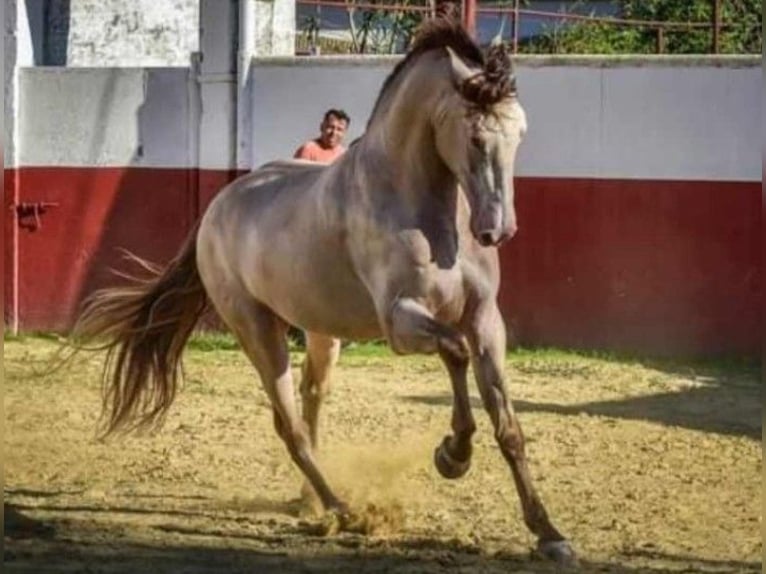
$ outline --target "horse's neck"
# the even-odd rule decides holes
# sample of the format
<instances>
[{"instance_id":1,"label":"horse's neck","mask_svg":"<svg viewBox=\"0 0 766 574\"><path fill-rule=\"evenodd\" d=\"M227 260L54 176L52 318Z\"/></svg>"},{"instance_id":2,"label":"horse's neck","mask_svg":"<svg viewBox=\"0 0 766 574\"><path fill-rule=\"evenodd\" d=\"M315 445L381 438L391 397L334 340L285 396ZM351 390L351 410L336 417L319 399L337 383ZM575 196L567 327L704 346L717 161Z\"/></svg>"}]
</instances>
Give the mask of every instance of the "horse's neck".
<instances>
[{"instance_id":1,"label":"horse's neck","mask_svg":"<svg viewBox=\"0 0 766 574\"><path fill-rule=\"evenodd\" d=\"M444 73L444 62L424 54L422 61L412 63L413 68L406 71L397 83L392 94L384 101L377 118L370 126L365 140L374 150L374 154L387 164L386 175L394 192L402 195L404 201L414 206L427 204L430 210L442 208L449 210L453 216L456 204L457 180L441 159L436 147L434 128L432 124L432 112L439 104L450 85Z\"/></svg>"}]
</instances>

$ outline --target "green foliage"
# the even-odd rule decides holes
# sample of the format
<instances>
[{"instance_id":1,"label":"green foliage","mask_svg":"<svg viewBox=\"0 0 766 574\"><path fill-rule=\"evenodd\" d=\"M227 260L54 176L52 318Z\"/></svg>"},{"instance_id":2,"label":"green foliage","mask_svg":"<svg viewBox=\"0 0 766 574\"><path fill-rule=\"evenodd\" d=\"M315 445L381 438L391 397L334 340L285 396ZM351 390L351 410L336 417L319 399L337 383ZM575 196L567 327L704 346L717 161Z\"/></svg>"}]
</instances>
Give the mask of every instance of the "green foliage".
<instances>
[{"instance_id":1,"label":"green foliage","mask_svg":"<svg viewBox=\"0 0 766 574\"><path fill-rule=\"evenodd\" d=\"M638 54L657 53L660 41L656 27L621 26L607 23L570 22L566 23L560 21L547 27L545 33L520 46L521 52L534 53L578 53L607 54L632 53ZM760 2L753 0L721 0L721 17L720 52L732 54L762 53L762 18ZM620 9L621 17L626 19L661 22L711 23L713 18L713 0L613 0ZM662 42L662 52L672 54L699 54L712 52L712 31L710 27L702 28L666 28Z\"/></svg>"},{"instance_id":2,"label":"green foliage","mask_svg":"<svg viewBox=\"0 0 766 574\"><path fill-rule=\"evenodd\" d=\"M240 347L234 336L227 332L209 331L198 331L193 334L188 343L188 348L203 352L218 351L224 351L239 350Z\"/></svg>"},{"instance_id":3,"label":"green foliage","mask_svg":"<svg viewBox=\"0 0 766 574\"><path fill-rule=\"evenodd\" d=\"M355 9L351 11L349 21L352 37L353 52L364 53L391 54L405 52L416 29L422 20L423 15L419 12L397 11L397 12L378 10L360 9L354 18ZM403 0L397 3L404 6L418 4L410 0ZM385 0L368 0L368 4L385 3ZM348 4L353 7L354 3Z\"/></svg>"},{"instance_id":4,"label":"green foliage","mask_svg":"<svg viewBox=\"0 0 766 574\"><path fill-rule=\"evenodd\" d=\"M628 53L639 54L656 53L656 40L652 41L645 30L616 26L611 24L578 22L565 25L558 24L547 26L545 33L528 42L520 44L520 51L528 53L557 54L624 54Z\"/></svg>"},{"instance_id":5,"label":"green foliage","mask_svg":"<svg viewBox=\"0 0 766 574\"><path fill-rule=\"evenodd\" d=\"M355 8L355 0L349 0L348 5L348 31L347 38L327 38L321 36L321 19L316 16L306 17L300 25L296 45L299 50L325 54L348 53L371 54L392 54L406 52L413 35L423 18L423 12L407 11L392 11L370 8ZM400 0L398 4L404 6L420 6L419 0ZM366 0L365 5L386 4L386 0Z\"/></svg>"}]
</instances>

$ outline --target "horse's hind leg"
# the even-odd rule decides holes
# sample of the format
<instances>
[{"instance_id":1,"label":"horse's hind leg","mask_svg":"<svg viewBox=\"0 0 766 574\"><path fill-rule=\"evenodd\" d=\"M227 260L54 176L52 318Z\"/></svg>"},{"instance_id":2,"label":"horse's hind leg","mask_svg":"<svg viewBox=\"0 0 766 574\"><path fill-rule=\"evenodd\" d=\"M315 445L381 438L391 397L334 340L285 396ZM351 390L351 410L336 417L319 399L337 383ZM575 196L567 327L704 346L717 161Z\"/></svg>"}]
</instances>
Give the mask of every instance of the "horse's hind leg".
<instances>
[{"instance_id":1,"label":"horse's hind leg","mask_svg":"<svg viewBox=\"0 0 766 574\"><path fill-rule=\"evenodd\" d=\"M227 304L218 306L218 311L236 335L247 355L259 373L265 390L271 401L274 410L275 426L279 435L285 443L292 459L300 469L319 497L325 509L346 512L346 507L331 490L317 465L313 455L309 429L299 414L295 400L287 340L288 325L265 306L253 300L244 301L240 298L230 298Z\"/></svg>"},{"instance_id":2,"label":"horse's hind leg","mask_svg":"<svg viewBox=\"0 0 766 574\"><path fill-rule=\"evenodd\" d=\"M560 563L571 564L575 559L571 546L553 525L533 485L526 459L524 435L507 395L502 373L505 350L505 332L501 316L495 302L486 302L474 318L468 336L471 349L473 366L482 400L494 427L496 440L504 457L509 464L521 502L526 525L538 538L538 547L541 552Z\"/></svg>"}]
</instances>

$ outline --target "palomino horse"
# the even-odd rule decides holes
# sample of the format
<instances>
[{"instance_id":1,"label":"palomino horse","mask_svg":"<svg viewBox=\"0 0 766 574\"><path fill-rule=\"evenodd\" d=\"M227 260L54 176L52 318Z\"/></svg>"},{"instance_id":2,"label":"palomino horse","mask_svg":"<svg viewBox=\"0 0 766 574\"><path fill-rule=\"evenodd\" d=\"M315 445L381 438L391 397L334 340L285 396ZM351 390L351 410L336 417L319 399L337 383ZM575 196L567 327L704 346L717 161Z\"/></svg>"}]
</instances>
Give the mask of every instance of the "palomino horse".
<instances>
[{"instance_id":1,"label":"palomino horse","mask_svg":"<svg viewBox=\"0 0 766 574\"><path fill-rule=\"evenodd\" d=\"M471 438L476 428L468 400L467 371L470 362L502 453L510 467L520 497L526 525L538 538L538 550L561 563L575 560L570 545L550 521L530 478L521 428L511 406L503 380L506 334L496 301L499 285L498 245L516 232L512 182L515 153L526 128L525 114L517 98L510 60L503 45L493 45L485 55L458 24L438 19L423 25L407 55L385 81L364 134L341 159L326 167L293 160L271 163L234 181L217 195L175 259L152 279L136 285L97 293L86 308L75 331L89 339L100 337L108 350L104 392L107 433L161 422L175 396L183 347L209 302L232 331L258 372L272 404L276 430L325 509L343 516L349 510L332 489L316 461L318 414L339 349L338 337L353 340L384 337L396 353L438 353L446 366L454 392L451 432L435 450L435 466L445 478L455 479L468 472L472 451ZM290 324L306 331L307 351L301 380L302 412L296 406L286 335Z\"/></svg>"}]
</instances>

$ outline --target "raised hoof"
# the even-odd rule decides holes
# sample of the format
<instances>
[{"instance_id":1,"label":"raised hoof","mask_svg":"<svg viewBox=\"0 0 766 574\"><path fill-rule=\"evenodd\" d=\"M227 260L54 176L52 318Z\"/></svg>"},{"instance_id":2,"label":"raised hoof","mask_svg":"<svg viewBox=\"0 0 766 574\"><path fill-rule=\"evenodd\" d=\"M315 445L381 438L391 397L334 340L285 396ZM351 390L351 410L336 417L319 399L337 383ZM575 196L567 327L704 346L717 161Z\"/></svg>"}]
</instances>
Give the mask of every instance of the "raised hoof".
<instances>
[{"instance_id":1,"label":"raised hoof","mask_svg":"<svg viewBox=\"0 0 766 574\"><path fill-rule=\"evenodd\" d=\"M447 443L450 437L445 437L441 444L434 450L434 463L438 471L444 478L451 479L456 479L465 475L470 467L470 457L465 461L459 461L450 456L447 449Z\"/></svg>"},{"instance_id":2,"label":"raised hoof","mask_svg":"<svg viewBox=\"0 0 766 574\"><path fill-rule=\"evenodd\" d=\"M578 563L577 557L568 540L559 540L557 541L539 541L537 547L537 554L544 558L555 562L560 567L569 568L573 568L577 567Z\"/></svg>"}]
</instances>

